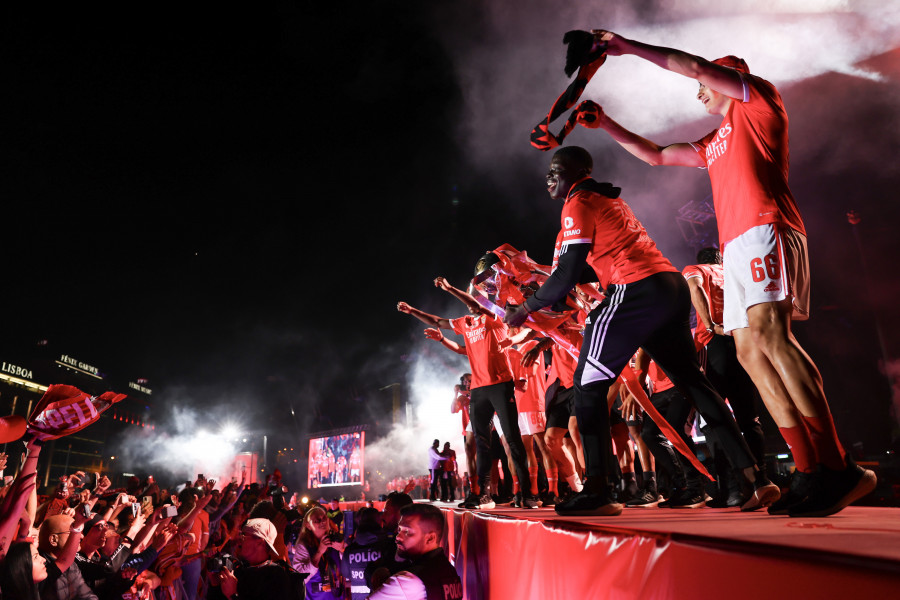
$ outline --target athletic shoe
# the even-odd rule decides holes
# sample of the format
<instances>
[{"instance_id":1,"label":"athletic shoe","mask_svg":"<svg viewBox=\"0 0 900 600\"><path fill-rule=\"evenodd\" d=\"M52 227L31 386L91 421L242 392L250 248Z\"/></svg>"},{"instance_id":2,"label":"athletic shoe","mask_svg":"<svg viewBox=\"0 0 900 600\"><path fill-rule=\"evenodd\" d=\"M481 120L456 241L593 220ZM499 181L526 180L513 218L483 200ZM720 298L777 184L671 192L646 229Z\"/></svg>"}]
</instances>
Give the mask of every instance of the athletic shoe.
<instances>
[{"instance_id":1,"label":"athletic shoe","mask_svg":"<svg viewBox=\"0 0 900 600\"><path fill-rule=\"evenodd\" d=\"M471 509L491 509L495 508L496 504L489 494L484 494L480 496L470 495L471 501L467 498L464 508Z\"/></svg>"},{"instance_id":2,"label":"athletic shoe","mask_svg":"<svg viewBox=\"0 0 900 600\"><path fill-rule=\"evenodd\" d=\"M658 503L658 508L670 508L672 502L675 501L675 502L679 501L680 497L687 492L687 488L683 488L673 487L668 496L668 497Z\"/></svg>"},{"instance_id":3,"label":"athletic shoe","mask_svg":"<svg viewBox=\"0 0 900 600\"><path fill-rule=\"evenodd\" d=\"M458 504L458 508L473 508L469 505L477 505L479 501L479 496L473 493L469 493L466 497L464 501Z\"/></svg>"},{"instance_id":4,"label":"athletic shoe","mask_svg":"<svg viewBox=\"0 0 900 600\"><path fill-rule=\"evenodd\" d=\"M555 505L555 510L557 514L565 516L615 516L620 514L623 509L623 505L610 501L606 494L600 494L594 493L582 492L572 496L570 499Z\"/></svg>"},{"instance_id":5,"label":"athletic shoe","mask_svg":"<svg viewBox=\"0 0 900 600\"><path fill-rule=\"evenodd\" d=\"M535 509L539 508L540 504L537 497L529 494L530 495L524 495L521 499L520 508L531 509Z\"/></svg>"},{"instance_id":6,"label":"athletic shoe","mask_svg":"<svg viewBox=\"0 0 900 600\"><path fill-rule=\"evenodd\" d=\"M521 492L516 492L512 501L510 504L511 507L518 508L522 508L523 498Z\"/></svg>"},{"instance_id":7,"label":"athletic shoe","mask_svg":"<svg viewBox=\"0 0 900 600\"><path fill-rule=\"evenodd\" d=\"M746 502L741 507L741 512L748 512L767 507L773 504L780 498L781 494L780 488L766 479L760 479L757 472L758 479L754 482L754 490L752 494Z\"/></svg>"},{"instance_id":8,"label":"athletic shoe","mask_svg":"<svg viewBox=\"0 0 900 600\"><path fill-rule=\"evenodd\" d=\"M625 503L625 507L630 508L656 508L659 504L659 495L653 493L649 490L644 490L639 496Z\"/></svg>"},{"instance_id":9,"label":"athletic shoe","mask_svg":"<svg viewBox=\"0 0 900 600\"><path fill-rule=\"evenodd\" d=\"M708 501L706 502L707 507L714 508L725 508L738 507L745 503L743 494L738 490L733 490L726 496L721 496Z\"/></svg>"},{"instance_id":10,"label":"athletic shoe","mask_svg":"<svg viewBox=\"0 0 900 600\"><path fill-rule=\"evenodd\" d=\"M815 475L814 473L807 473L796 470L792 473L789 487L786 493L784 493L778 501L769 506L768 511L769 515L787 515L791 507L798 504L807 498L812 487Z\"/></svg>"},{"instance_id":11,"label":"athletic shoe","mask_svg":"<svg viewBox=\"0 0 900 600\"><path fill-rule=\"evenodd\" d=\"M558 496L548 491L540 495L541 502L543 507L550 507L554 506L562 501Z\"/></svg>"},{"instance_id":12,"label":"athletic shoe","mask_svg":"<svg viewBox=\"0 0 900 600\"><path fill-rule=\"evenodd\" d=\"M837 513L850 504L866 495L875 489L877 482L877 476L872 472L857 465L852 459L848 457L846 467L839 471L833 471L820 464L812 486L806 499L788 509L788 514L792 517L822 517Z\"/></svg>"},{"instance_id":13,"label":"athletic shoe","mask_svg":"<svg viewBox=\"0 0 900 600\"><path fill-rule=\"evenodd\" d=\"M669 500L668 507L675 509L687 509L702 508L706 506L706 495L704 491L700 489L692 487L688 487Z\"/></svg>"}]
</instances>

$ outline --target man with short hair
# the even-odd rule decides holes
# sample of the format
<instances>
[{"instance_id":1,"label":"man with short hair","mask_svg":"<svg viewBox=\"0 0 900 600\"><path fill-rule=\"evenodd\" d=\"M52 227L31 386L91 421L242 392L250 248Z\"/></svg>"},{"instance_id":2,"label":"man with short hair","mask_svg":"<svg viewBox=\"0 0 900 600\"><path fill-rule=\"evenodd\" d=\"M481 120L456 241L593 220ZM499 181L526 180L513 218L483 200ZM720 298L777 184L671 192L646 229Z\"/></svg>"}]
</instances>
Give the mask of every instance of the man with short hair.
<instances>
[{"instance_id":1,"label":"man with short hair","mask_svg":"<svg viewBox=\"0 0 900 600\"><path fill-rule=\"evenodd\" d=\"M446 557L441 545L445 525L443 513L434 506L425 504L414 504L406 507L401 511L401 517L397 537L397 558L409 560L410 564L387 580L384 584L368 597L372 600L461 600L463 596L461 582L456 570Z\"/></svg>"},{"instance_id":2,"label":"man with short hair","mask_svg":"<svg viewBox=\"0 0 900 600\"><path fill-rule=\"evenodd\" d=\"M602 128L627 151L651 165L706 167L709 173L724 262L726 296L723 329L734 336L740 361L757 387L793 456L796 466L789 493L772 507L769 513L805 517L830 516L876 488L876 474L855 464L839 441L818 368L791 333L792 321L809 318L809 270L805 226L788 184L789 158L788 117L779 92L772 83L751 74L745 60L731 55L712 61L674 49L641 43L604 30L594 30L596 44L604 44L607 56L632 54L672 72L699 81L698 99L709 114L723 116L720 126L696 142L660 145L623 128L596 107L592 126Z\"/></svg>"}]
</instances>

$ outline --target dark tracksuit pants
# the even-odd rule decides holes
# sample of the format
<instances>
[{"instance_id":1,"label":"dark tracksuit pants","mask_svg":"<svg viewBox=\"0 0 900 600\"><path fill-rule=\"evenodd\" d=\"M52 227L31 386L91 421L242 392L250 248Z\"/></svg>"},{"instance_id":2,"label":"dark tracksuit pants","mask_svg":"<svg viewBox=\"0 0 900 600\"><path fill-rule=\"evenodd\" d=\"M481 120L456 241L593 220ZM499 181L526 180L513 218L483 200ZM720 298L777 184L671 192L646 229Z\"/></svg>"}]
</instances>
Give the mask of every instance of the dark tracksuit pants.
<instances>
[{"instance_id":1,"label":"dark tracksuit pants","mask_svg":"<svg viewBox=\"0 0 900 600\"><path fill-rule=\"evenodd\" d=\"M514 385L512 381L495 384L471 389L470 407L469 412L476 443L476 467L479 485L483 494L489 489L491 465L491 421L495 412L509 446L521 490L526 495L530 489L530 480L527 463L527 456L518 425L518 415L514 393Z\"/></svg>"},{"instance_id":2,"label":"dark tracksuit pants","mask_svg":"<svg viewBox=\"0 0 900 600\"><path fill-rule=\"evenodd\" d=\"M679 272L665 272L652 275L634 283L610 286L603 302L590 313L586 325L583 343L575 376L575 410L584 447L587 477L598 482L590 487L596 491L607 484L613 461L606 396L609 388L639 347L643 348L665 373L684 396L691 400L715 432L735 468L744 468L754 465L755 461L725 403L700 370L691 334L689 319L691 304L689 287Z\"/></svg>"}]
</instances>

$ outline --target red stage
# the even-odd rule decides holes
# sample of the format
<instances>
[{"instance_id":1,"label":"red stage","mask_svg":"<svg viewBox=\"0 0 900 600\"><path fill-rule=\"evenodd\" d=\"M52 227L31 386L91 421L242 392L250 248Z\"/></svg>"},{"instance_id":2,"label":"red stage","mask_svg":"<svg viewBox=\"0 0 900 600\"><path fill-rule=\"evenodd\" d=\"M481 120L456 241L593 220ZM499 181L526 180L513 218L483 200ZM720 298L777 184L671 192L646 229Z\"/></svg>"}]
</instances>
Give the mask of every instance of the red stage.
<instances>
[{"instance_id":1,"label":"red stage","mask_svg":"<svg viewBox=\"0 0 900 600\"><path fill-rule=\"evenodd\" d=\"M735 509L626 509L620 517L560 517L551 509L528 510L500 508L488 511L467 511L448 508L448 548L469 600L501 600L534 598L542 600L621 599L692 599L715 598L756 600L830 598L900 598L900 508L851 507L829 518L801 519L768 516L765 512L741 513Z\"/></svg>"}]
</instances>

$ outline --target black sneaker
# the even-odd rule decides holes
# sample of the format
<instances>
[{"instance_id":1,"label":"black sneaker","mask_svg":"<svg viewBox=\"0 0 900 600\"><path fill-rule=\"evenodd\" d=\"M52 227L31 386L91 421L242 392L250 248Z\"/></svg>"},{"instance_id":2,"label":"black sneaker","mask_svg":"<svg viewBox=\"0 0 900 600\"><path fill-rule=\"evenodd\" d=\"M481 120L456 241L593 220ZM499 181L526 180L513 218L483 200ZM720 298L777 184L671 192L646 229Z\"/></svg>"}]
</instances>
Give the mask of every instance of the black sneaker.
<instances>
[{"instance_id":1,"label":"black sneaker","mask_svg":"<svg viewBox=\"0 0 900 600\"><path fill-rule=\"evenodd\" d=\"M789 509L794 506L805 500L809 494L812 487L815 474L802 472L795 469L791 477L790 484L787 492L783 494L779 500L769 506L768 511L769 515L785 515L789 514Z\"/></svg>"},{"instance_id":2,"label":"black sneaker","mask_svg":"<svg viewBox=\"0 0 900 600\"><path fill-rule=\"evenodd\" d=\"M745 503L745 499L742 493L738 490L733 490L726 496L720 496L706 503L707 507L714 508L728 508L741 506Z\"/></svg>"},{"instance_id":3,"label":"black sneaker","mask_svg":"<svg viewBox=\"0 0 900 600\"><path fill-rule=\"evenodd\" d=\"M877 482L877 478L874 472L861 467L848 457L846 467L840 471L834 471L819 465L818 472L807 498L803 501L789 508L787 513L792 517L822 517L835 514L850 504L866 495L875 489Z\"/></svg>"},{"instance_id":4,"label":"black sneaker","mask_svg":"<svg viewBox=\"0 0 900 600\"><path fill-rule=\"evenodd\" d=\"M630 508L656 508L659 504L659 496L649 490L644 490L639 496L625 503L625 507Z\"/></svg>"},{"instance_id":5,"label":"black sneaker","mask_svg":"<svg viewBox=\"0 0 900 600\"><path fill-rule=\"evenodd\" d=\"M623 509L622 505L611 501L606 494L602 494L583 492L574 495L569 499L555 505L555 510L557 514L565 516L615 516L620 514Z\"/></svg>"},{"instance_id":6,"label":"black sneaker","mask_svg":"<svg viewBox=\"0 0 900 600\"><path fill-rule=\"evenodd\" d=\"M540 503L537 496L531 495L530 494L522 496L521 504L520 507L527 509L536 509L540 507Z\"/></svg>"},{"instance_id":7,"label":"black sneaker","mask_svg":"<svg viewBox=\"0 0 900 600\"><path fill-rule=\"evenodd\" d=\"M658 508L669 508L672 502L678 502L683 494L687 492L686 488L673 487L668 496L668 497L658 503Z\"/></svg>"},{"instance_id":8,"label":"black sneaker","mask_svg":"<svg viewBox=\"0 0 900 600\"><path fill-rule=\"evenodd\" d=\"M473 508L473 505L478 505L479 496L473 493L469 493L464 500L464 501L458 504L458 508Z\"/></svg>"},{"instance_id":9,"label":"black sneaker","mask_svg":"<svg viewBox=\"0 0 900 600\"><path fill-rule=\"evenodd\" d=\"M688 487L675 497L670 499L668 503L668 508L679 509L687 509L702 508L706 506L706 494L702 489L693 487Z\"/></svg>"},{"instance_id":10,"label":"black sneaker","mask_svg":"<svg viewBox=\"0 0 900 600\"><path fill-rule=\"evenodd\" d=\"M512 501L510 504L511 507L518 508L522 508L523 504L523 497L521 492L516 492Z\"/></svg>"},{"instance_id":11,"label":"black sneaker","mask_svg":"<svg viewBox=\"0 0 900 600\"><path fill-rule=\"evenodd\" d=\"M780 488L763 476L757 473L757 479L754 483L754 489L752 494L748 499L741 507L741 512L748 512L753 511L770 506L780 499L781 493Z\"/></svg>"},{"instance_id":12,"label":"black sneaker","mask_svg":"<svg viewBox=\"0 0 900 600\"><path fill-rule=\"evenodd\" d=\"M550 507L554 506L562 501L558 496L548 491L540 495L541 502L543 507Z\"/></svg>"},{"instance_id":13,"label":"black sneaker","mask_svg":"<svg viewBox=\"0 0 900 600\"><path fill-rule=\"evenodd\" d=\"M472 509L491 509L495 508L496 504L489 494L485 494L478 496L471 494L464 504L463 508Z\"/></svg>"}]
</instances>

